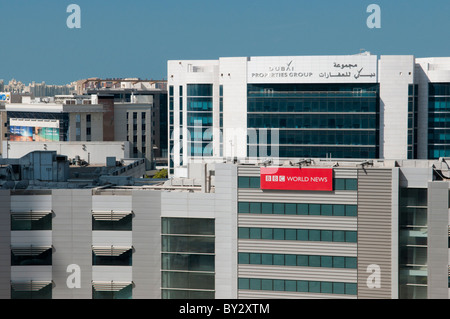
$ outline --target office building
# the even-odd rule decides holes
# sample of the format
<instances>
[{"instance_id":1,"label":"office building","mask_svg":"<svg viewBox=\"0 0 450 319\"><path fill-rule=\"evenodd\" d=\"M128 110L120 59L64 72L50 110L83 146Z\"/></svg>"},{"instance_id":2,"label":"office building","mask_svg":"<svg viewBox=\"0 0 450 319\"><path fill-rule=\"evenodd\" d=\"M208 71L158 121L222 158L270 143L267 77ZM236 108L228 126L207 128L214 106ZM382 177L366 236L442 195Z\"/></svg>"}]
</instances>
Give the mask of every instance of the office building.
<instances>
[{"instance_id":1,"label":"office building","mask_svg":"<svg viewBox=\"0 0 450 319\"><path fill-rule=\"evenodd\" d=\"M75 298L79 299L114 298L192 299L197 298L235 299L280 298L398 299L449 298L448 277L449 261L449 170L445 160L366 160L346 160L290 159L276 166L267 162L250 162L203 164L189 164L189 177L151 183L136 178L123 185L104 178L97 184L71 186L40 182L38 187L1 189L2 230L0 268L0 298Z\"/></svg>"},{"instance_id":2,"label":"office building","mask_svg":"<svg viewBox=\"0 0 450 319\"><path fill-rule=\"evenodd\" d=\"M153 113L161 114L153 109L154 100L159 107L160 100L166 101L160 94L156 94L156 101L153 95L132 95L132 99L128 101L116 101L113 94L96 92L98 94L82 95L62 95L44 99L32 99L28 97L22 97L21 103L7 103L0 107L0 114L2 121L0 131L3 142L16 142L20 141L35 142L109 142L122 141L131 143L130 158L145 158L148 172L155 168L156 156L155 152L161 152L167 143L167 139L160 143L162 135L157 134L153 125L156 121L152 119ZM164 121L158 121L158 127L164 125ZM164 165L164 161L159 161L159 165Z\"/></svg>"},{"instance_id":3,"label":"office building","mask_svg":"<svg viewBox=\"0 0 450 319\"><path fill-rule=\"evenodd\" d=\"M199 159L213 162L225 158L279 158L295 157L334 158L431 159L449 156L447 134L447 110L450 62L450 58L417 58L412 55L394 56L378 56L366 52L356 55L326 56L296 56L220 58L216 60L168 60L170 173L175 174L176 169L184 166L191 160Z\"/></svg>"}]
</instances>

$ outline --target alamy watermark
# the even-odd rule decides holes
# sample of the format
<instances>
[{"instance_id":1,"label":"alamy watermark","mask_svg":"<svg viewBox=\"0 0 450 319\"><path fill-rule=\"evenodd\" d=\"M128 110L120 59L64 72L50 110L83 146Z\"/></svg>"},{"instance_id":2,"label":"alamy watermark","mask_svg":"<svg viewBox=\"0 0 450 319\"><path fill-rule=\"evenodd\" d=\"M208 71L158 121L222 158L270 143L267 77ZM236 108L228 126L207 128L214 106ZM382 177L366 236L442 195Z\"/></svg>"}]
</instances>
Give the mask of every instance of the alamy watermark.
<instances>
[{"instance_id":1,"label":"alamy watermark","mask_svg":"<svg viewBox=\"0 0 450 319\"><path fill-rule=\"evenodd\" d=\"M367 8L366 13L371 13L368 17L366 21L366 24L368 28L372 29L377 28L377 29L381 28L381 9L379 5L375 4L370 4Z\"/></svg>"},{"instance_id":2,"label":"alamy watermark","mask_svg":"<svg viewBox=\"0 0 450 319\"><path fill-rule=\"evenodd\" d=\"M74 28L78 29L81 28L81 9L79 5L75 4L71 4L67 7L66 12L68 13L72 13L67 17L66 24L69 29L74 29Z\"/></svg>"}]
</instances>

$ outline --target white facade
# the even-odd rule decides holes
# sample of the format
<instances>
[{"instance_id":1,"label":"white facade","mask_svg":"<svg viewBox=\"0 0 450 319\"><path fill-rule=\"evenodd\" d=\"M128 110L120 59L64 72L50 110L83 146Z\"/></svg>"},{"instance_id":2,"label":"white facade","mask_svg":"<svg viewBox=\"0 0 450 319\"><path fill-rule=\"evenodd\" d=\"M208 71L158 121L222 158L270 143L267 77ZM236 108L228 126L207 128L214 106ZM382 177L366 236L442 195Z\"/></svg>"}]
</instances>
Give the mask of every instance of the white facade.
<instances>
[{"instance_id":1,"label":"white facade","mask_svg":"<svg viewBox=\"0 0 450 319\"><path fill-rule=\"evenodd\" d=\"M223 159L236 157L242 159L250 156L247 151L247 137L254 133L247 130L247 84L287 84L291 83L316 84L338 84L379 83L379 158L390 159L408 159L408 153L408 118L408 91L412 85L418 85L419 90L418 113L417 158L427 159L428 82L450 82L450 58L416 58L412 55L384 55L378 56L367 53L353 55L330 56L292 56L270 57L228 57L215 60L168 60L168 86L174 87L173 106L173 131L169 129L173 136L173 146L172 157L174 168L185 165L192 158L187 152L186 106L182 111L183 115L183 124L179 124L180 115L179 86L183 87L185 93L187 84L213 84L213 156L201 158L206 161L223 161ZM221 132L219 90L220 85L223 91L223 126ZM186 105L186 93L182 101Z\"/></svg>"}]
</instances>

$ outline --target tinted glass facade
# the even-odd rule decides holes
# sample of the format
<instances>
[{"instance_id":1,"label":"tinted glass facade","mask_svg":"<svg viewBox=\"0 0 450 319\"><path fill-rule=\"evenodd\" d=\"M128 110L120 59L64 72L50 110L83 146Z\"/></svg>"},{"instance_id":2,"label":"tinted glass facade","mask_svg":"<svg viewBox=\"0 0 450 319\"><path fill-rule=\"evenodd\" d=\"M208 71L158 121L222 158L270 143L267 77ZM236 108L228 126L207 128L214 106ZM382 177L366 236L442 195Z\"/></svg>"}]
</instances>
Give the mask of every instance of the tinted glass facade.
<instances>
[{"instance_id":1,"label":"tinted glass facade","mask_svg":"<svg viewBox=\"0 0 450 319\"><path fill-rule=\"evenodd\" d=\"M427 189L423 188L400 188L400 204L399 211L400 213L399 226L399 299L427 299L427 250L428 244L427 231Z\"/></svg>"},{"instance_id":2,"label":"tinted glass facade","mask_svg":"<svg viewBox=\"0 0 450 319\"><path fill-rule=\"evenodd\" d=\"M162 299L212 299L215 295L215 238L214 240L215 228L214 219L198 218L162 218L162 254L161 258L162 280Z\"/></svg>"},{"instance_id":3,"label":"tinted glass facade","mask_svg":"<svg viewBox=\"0 0 450 319\"><path fill-rule=\"evenodd\" d=\"M248 137L248 156L315 157L351 158L376 158L379 154L379 84L371 84L253 84L247 86L248 104L248 110L247 125L249 129L254 129L258 132L254 138ZM273 154L275 149L269 145L278 145L278 154Z\"/></svg>"},{"instance_id":4,"label":"tinted glass facade","mask_svg":"<svg viewBox=\"0 0 450 319\"><path fill-rule=\"evenodd\" d=\"M418 128L418 85L409 85L408 90L408 156L407 154L408 159L416 159L417 157Z\"/></svg>"},{"instance_id":5,"label":"tinted glass facade","mask_svg":"<svg viewBox=\"0 0 450 319\"><path fill-rule=\"evenodd\" d=\"M428 129L428 159L437 159L440 157L446 157L450 156L450 83L429 83L428 90L429 88Z\"/></svg>"},{"instance_id":6,"label":"tinted glass facade","mask_svg":"<svg viewBox=\"0 0 450 319\"><path fill-rule=\"evenodd\" d=\"M189 152L191 156L212 156L212 138L213 116L213 84L187 84L187 125L189 137Z\"/></svg>"}]
</instances>

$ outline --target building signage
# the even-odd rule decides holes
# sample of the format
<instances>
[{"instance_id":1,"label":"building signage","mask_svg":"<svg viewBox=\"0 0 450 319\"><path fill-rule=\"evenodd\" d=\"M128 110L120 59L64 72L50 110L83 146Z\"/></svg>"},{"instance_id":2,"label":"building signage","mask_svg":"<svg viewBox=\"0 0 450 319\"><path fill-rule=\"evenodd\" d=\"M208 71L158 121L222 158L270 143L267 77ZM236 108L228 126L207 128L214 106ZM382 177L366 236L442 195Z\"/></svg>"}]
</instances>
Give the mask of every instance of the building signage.
<instances>
[{"instance_id":1,"label":"building signage","mask_svg":"<svg viewBox=\"0 0 450 319\"><path fill-rule=\"evenodd\" d=\"M310 57L306 56L290 57L252 57L248 63L248 83L352 83L356 82L365 83L377 83L377 56L369 55L356 55L354 56L318 56Z\"/></svg>"},{"instance_id":2,"label":"building signage","mask_svg":"<svg viewBox=\"0 0 450 319\"><path fill-rule=\"evenodd\" d=\"M11 99L11 93L7 92L0 92L0 102L7 102L9 103Z\"/></svg>"},{"instance_id":3,"label":"building signage","mask_svg":"<svg viewBox=\"0 0 450 319\"><path fill-rule=\"evenodd\" d=\"M333 191L333 169L329 168L304 168L292 167L288 168L282 167L260 167L260 185L261 189L272 190L299 190L322 191Z\"/></svg>"},{"instance_id":4,"label":"building signage","mask_svg":"<svg viewBox=\"0 0 450 319\"><path fill-rule=\"evenodd\" d=\"M10 132L9 139L11 141L22 141L51 142L60 140L59 120L30 119L18 119L10 118L9 134Z\"/></svg>"}]
</instances>

